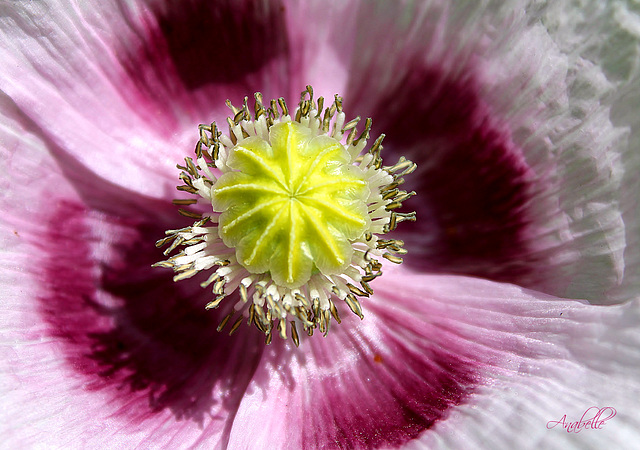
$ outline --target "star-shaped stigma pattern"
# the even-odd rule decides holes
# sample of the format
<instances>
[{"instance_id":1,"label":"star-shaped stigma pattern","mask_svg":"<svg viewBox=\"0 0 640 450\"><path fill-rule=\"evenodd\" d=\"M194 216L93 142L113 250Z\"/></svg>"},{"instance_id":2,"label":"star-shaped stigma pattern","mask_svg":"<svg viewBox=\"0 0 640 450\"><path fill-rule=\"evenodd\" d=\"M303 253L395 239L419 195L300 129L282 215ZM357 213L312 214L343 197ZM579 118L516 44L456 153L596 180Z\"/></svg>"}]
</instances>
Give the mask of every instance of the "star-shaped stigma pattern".
<instances>
[{"instance_id":1,"label":"star-shaped stigma pattern","mask_svg":"<svg viewBox=\"0 0 640 450\"><path fill-rule=\"evenodd\" d=\"M234 171L223 174L212 187L212 202L214 210L222 213L219 220L219 233L225 245L236 249L237 260L251 273L269 273L277 284L295 289L307 282L313 273L333 274L342 272L350 263L353 250L350 241L361 236L370 225L367 204L369 189L362 169L352 164L350 155L340 142L326 135L313 136L310 129L296 122L289 121L274 125L269 131L269 141L256 137L246 139L234 147L226 164Z\"/></svg>"}]
</instances>

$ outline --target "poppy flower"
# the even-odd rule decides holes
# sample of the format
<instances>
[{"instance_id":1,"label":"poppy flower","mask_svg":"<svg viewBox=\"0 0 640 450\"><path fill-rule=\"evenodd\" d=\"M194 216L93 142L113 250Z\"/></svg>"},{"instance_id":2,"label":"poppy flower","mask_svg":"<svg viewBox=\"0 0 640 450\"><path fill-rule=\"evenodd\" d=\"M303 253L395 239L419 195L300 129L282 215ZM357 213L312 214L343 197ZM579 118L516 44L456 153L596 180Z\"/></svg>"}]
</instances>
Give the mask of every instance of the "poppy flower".
<instances>
[{"instance_id":1,"label":"poppy flower","mask_svg":"<svg viewBox=\"0 0 640 450\"><path fill-rule=\"evenodd\" d=\"M457 448L622 447L640 439L634 401L640 395L639 224L637 208L640 125L637 115L639 19L631 4L595 2L578 7L560 2L344 2L244 1L114 2L6 2L0 6L2 196L0 297L2 301L2 441L12 448ZM265 343L265 332L252 326L224 324L225 308L206 310L212 292L201 288L206 272L175 283L170 272L152 266L164 257L154 244L169 231L191 226L194 219L178 215L173 200L180 170L174 166L192 154L200 124L227 124L227 99L236 106L255 93L294 104L307 84L327 100L341 93L346 116L373 118L372 137L384 133L384 164L393 165L402 155L418 164L401 189L418 194L405 200L405 211L416 211L416 222L406 221L388 235L408 250L401 265L382 263L383 276L371 281L372 294L360 300L362 320L343 301L334 301L342 323L330 318L329 332Z\"/></svg>"}]
</instances>

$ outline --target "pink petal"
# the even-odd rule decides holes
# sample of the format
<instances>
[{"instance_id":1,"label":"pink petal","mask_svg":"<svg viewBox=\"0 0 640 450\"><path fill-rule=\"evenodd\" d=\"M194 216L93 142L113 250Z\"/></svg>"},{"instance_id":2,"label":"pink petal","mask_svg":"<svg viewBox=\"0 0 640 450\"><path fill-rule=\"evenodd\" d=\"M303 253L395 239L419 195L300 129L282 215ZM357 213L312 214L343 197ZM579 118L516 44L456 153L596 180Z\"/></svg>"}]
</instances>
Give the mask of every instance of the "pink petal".
<instances>
[{"instance_id":1,"label":"pink petal","mask_svg":"<svg viewBox=\"0 0 640 450\"><path fill-rule=\"evenodd\" d=\"M215 331L222 315L204 311L201 300L205 294L197 284L174 284L169 274L150 267L156 256L150 236L158 235L161 229L137 221L89 211L74 202L55 201L56 208L47 221L49 225L22 232L22 237L40 250L32 271L23 274L21 284L28 280L38 286L38 296L23 309L18 306L25 298L14 299L7 307L15 311L13 326L6 338L22 344L5 361L4 369L23 386L6 396L7 414L33 425L28 430L19 425L12 428L11 445L29 447L37 443L65 447L73 446L98 447L111 439L111 430L118 430L113 446L190 446L223 442L247 383L252 375L264 345L262 335L244 325L232 339ZM23 405L32 403L43 399L39 408L23 409Z\"/></svg>"},{"instance_id":2,"label":"pink petal","mask_svg":"<svg viewBox=\"0 0 640 450\"><path fill-rule=\"evenodd\" d=\"M638 304L606 309L558 299L505 284L464 277L411 275L399 269L389 275L392 282L378 283L375 296L365 304L366 318L361 322L348 313L340 327L335 327L325 339L304 339L302 352L290 349L266 352L235 417L229 444L237 448L359 448L396 447L417 437L429 447L458 448L502 448L535 443L546 444L565 439L566 431L546 429L547 422L566 414L573 415L595 405L615 405L618 415L599 436L579 434L568 438L572 444L611 441L622 445L628 437L640 438L632 403L640 390L637 376L640 369Z\"/></svg>"},{"instance_id":3,"label":"pink petal","mask_svg":"<svg viewBox=\"0 0 640 450\"><path fill-rule=\"evenodd\" d=\"M360 14L368 14L366 5L358 0L351 0L338 2L314 1L299 2L294 0L285 3L286 24L291 44L289 48L289 61L291 68L291 77L287 93L292 100L297 98L307 85L312 84L316 98L322 96L331 103L335 94L344 95L350 78L350 64L357 42L359 29L356 25ZM346 113L353 114L347 106Z\"/></svg>"},{"instance_id":4,"label":"pink petal","mask_svg":"<svg viewBox=\"0 0 640 450\"><path fill-rule=\"evenodd\" d=\"M381 14L361 14L346 96L359 114L374 117L375 132L385 132L387 153L404 154L418 162L419 172L407 181L419 194L408 207L417 208L419 220L405 239L418 249L410 259L416 268L481 276L521 284L556 295L578 297L606 303L618 301L612 291L624 283L626 256L625 226L619 202L624 170L619 155L632 149L625 140L625 129L609 119L611 111L605 100L617 86L605 78L599 67L562 50L541 23L531 20L511 4L493 8L480 3L434 2L412 6L389 3ZM372 41L379 43L375 52L366 50ZM637 246L628 253L638 255Z\"/></svg>"},{"instance_id":5,"label":"pink petal","mask_svg":"<svg viewBox=\"0 0 640 450\"><path fill-rule=\"evenodd\" d=\"M5 445L16 448L31 448L39 444L54 448L115 446L169 446L223 442L233 417L233 413L264 347L261 336L244 326L232 339L215 332L221 314L204 311L200 301L205 294L197 284L174 284L168 274L150 267L159 257L152 241L170 225L178 225L172 205L134 196L99 180L83 177L77 172L63 173L27 120L7 98L2 96L0 130L3 195L0 204L4 213L0 219L0 282L2 346L1 385L3 405L1 434ZM85 198L94 210L83 204ZM102 197L91 190L95 187Z\"/></svg>"},{"instance_id":6,"label":"pink petal","mask_svg":"<svg viewBox=\"0 0 640 450\"><path fill-rule=\"evenodd\" d=\"M203 1L181 2L179 6L171 2L155 2L152 7L142 3L127 5L122 3L84 2L81 6L52 4L43 1L6 4L1 8L0 30L7 44L0 51L3 62L0 89L7 93L61 153L73 158L99 177L146 195L164 197L175 189L175 164L193 148L198 123L223 122L228 113L224 100L229 97L235 102L257 90L263 90L266 96L281 95L287 80L285 60L288 44L279 8L274 5L251 2L216 3L216 9ZM262 37L267 34L271 36L267 42Z\"/></svg>"}]
</instances>

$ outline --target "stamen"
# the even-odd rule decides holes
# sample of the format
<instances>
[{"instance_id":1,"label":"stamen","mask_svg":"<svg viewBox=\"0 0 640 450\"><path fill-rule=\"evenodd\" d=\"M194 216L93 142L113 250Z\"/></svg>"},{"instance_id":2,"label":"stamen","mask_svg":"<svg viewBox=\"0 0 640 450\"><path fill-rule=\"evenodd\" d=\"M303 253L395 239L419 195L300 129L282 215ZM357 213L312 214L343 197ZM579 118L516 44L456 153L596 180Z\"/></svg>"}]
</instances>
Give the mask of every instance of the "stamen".
<instances>
[{"instance_id":1,"label":"stamen","mask_svg":"<svg viewBox=\"0 0 640 450\"><path fill-rule=\"evenodd\" d=\"M358 131L360 117L347 121L339 95L326 109L322 97L314 100L312 87L308 86L292 116L284 99L271 100L267 108L260 93L255 93L253 108L249 107L247 96L239 108L227 101L232 114L227 120L229 134L222 134L215 123L199 126L199 139L195 147L196 160L186 157L183 165L179 165L181 185L176 188L197 198L175 200L181 215L196 219L193 226L167 232L155 245L168 248L163 252L167 256L179 248L179 252L153 266L174 269L176 282L207 271L208 279L200 284L215 296L204 307L212 310L229 301L228 312L217 327L221 332L237 313L228 334L236 333L244 319L263 333L267 344L271 342L274 329L283 340L290 336L296 346L300 344L299 326L311 337L317 327L324 336L329 332L331 320L341 323L338 304L345 305L362 320L364 316L360 301L375 293L369 283L382 274L379 257L400 264L406 251L401 240L378 238L406 220L415 220L415 213L398 212L404 202L416 193L400 190L404 176L414 171L417 165L402 157L392 166L382 166L382 134L366 149L372 127L372 119L365 119L362 131ZM202 210L202 203L210 205L207 211Z\"/></svg>"}]
</instances>

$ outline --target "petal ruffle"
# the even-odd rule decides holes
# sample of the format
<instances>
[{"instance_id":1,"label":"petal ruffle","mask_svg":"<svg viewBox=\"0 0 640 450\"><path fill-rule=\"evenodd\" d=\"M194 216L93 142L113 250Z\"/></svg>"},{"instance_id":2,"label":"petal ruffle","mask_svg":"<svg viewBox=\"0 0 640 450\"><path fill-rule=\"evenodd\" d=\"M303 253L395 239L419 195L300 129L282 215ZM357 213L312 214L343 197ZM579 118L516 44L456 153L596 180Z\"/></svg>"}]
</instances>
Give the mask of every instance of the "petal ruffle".
<instances>
[{"instance_id":1,"label":"petal ruffle","mask_svg":"<svg viewBox=\"0 0 640 450\"><path fill-rule=\"evenodd\" d=\"M453 278L441 283L425 277L421 292L443 298L445 310L457 309L462 338L482 353L488 351L489 357L483 370L484 382L465 403L455 410L448 419L439 423L421 437L420 443L429 448L485 447L498 448L625 448L629 442L638 442L639 422L634 412L633 404L640 393L639 373L640 369L640 305L637 300L624 305L603 307L556 299L514 286L502 286L482 280ZM549 422L558 421L566 414L567 420L576 423L590 407L613 407L617 414L599 430L584 430L580 433L569 433L559 425L556 429L548 429Z\"/></svg>"},{"instance_id":2,"label":"petal ruffle","mask_svg":"<svg viewBox=\"0 0 640 450\"><path fill-rule=\"evenodd\" d=\"M564 3L550 3L543 6L539 12L559 47L576 61L576 66L584 68L576 74L577 80L587 77L595 81L581 82L583 98L577 97L576 105L581 108L589 104L588 100L595 94L603 98L604 103L611 105L611 120L614 125L629 130L628 140L622 150L622 163L625 169L619 194L623 221L625 246L621 282L609 289L607 296L621 301L631 297L640 289L640 214L638 210L638 196L640 192L640 180L637 175L640 164L640 118L637 113L637 106L640 102L640 14L634 6L625 2L593 2L583 5L578 15Z\"/></svg>"}]
</instances>

